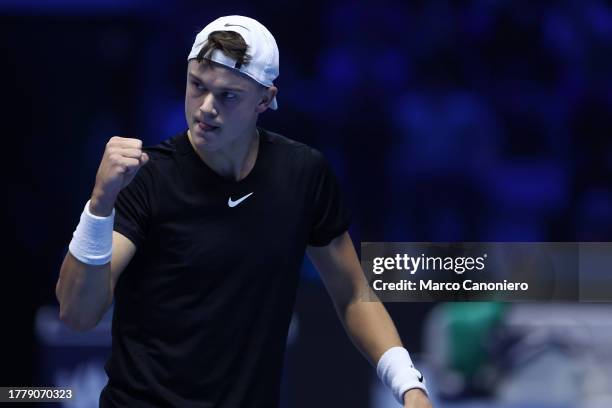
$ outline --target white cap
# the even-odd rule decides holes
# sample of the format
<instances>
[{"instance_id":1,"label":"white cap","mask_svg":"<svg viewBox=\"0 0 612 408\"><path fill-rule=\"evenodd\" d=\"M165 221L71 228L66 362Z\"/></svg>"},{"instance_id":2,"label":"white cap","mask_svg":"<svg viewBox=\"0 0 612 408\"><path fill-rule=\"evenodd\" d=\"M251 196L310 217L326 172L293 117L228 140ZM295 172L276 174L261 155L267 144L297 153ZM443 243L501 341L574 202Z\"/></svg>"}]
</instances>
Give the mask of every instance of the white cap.
<instances>
[{"instance_id":1,"label":"white cap","mask_svg":"<svg viewBox=\"0 0 612 408\"><path fill-rule=\"evenodd\" d=\"M218 18L209 24L197 35L187 60L196 58L212 32L217 31L232 31L241 35L247 45L247 53L250 58L250 62L237 67L237 61L225 55L221 50L215 50L207 57L211 60L243 73L262 85L267 87L272 86L274 80L279 76L279 51L275 40L271 33L260 23L252 18L235 15ZM278 106L275 97L270 104L270 108L276 110Z\"/></svg>"}]
</instances>

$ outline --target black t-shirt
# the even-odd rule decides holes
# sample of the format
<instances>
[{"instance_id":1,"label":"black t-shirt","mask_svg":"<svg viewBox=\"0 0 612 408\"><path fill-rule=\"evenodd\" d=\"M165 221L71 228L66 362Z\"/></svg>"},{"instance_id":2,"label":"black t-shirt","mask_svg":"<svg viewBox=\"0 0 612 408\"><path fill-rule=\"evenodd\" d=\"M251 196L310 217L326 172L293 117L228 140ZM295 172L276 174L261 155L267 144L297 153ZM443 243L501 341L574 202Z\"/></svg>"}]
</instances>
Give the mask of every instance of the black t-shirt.
<instances>
[{"instance_id":1,"label":"black t-shirt","mask_svg":"<svg viewBox=\"0 0 612 408\"><path fill-rule=\"evenodd\" d=\"M246 178L237 181L220 177L200 159L184 132L153 147L145 148L151 159L120 194L116 202L115 230L130 239L137 247L137 252L116 283L112 331L112 353L105 367L109 380L100 397L101 407L274 407L278 405L279 387L288 327L292 313L301 263L307 245L324 246L347 229L350 217L342 202L337 182L328 163L316 149L260 128L261 135L256 163Z\"/></svg>"}]
</instances>

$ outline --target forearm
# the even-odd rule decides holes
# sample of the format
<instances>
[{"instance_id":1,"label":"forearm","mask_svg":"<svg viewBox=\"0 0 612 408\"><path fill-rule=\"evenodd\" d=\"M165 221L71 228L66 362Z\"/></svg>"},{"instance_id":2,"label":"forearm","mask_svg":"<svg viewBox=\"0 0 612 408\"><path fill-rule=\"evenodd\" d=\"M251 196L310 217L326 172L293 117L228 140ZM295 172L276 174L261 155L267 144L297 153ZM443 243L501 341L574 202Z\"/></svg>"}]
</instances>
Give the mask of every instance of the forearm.
<instances>
[{"instance_id":1,"label":"forearm","mask_svg":"<svg viewBox=\"0 0 612 408\"><path fill-rule=\"evenodd\" d=\"M79 261L68 251L61 268L59 279L56 286L56 294L60 307L60 319L73 329L81 331L90 329L98 323L106 311L112 299L111 295L110 262L103 265L88 265Z\"/></svg>"},{"instance_id":2,"label":"forearm","mask_svg":"<svg viewBox=\"0 0 612 408\"><path fill-rule=\"evenodd\" d=\"M319 272L332 299L340 319L353 343L374 366L383 383L391 389L398 402L410 407L432 408L425 395L426 390L422 374L415 369L407 350L403 348L395 326L384 306L371 291L362 270L349 235L346 231L324 247L308 247L308 255Z\"/></svg>"},{"instance_id":3,"label":"forearm","mask_svg":"<svg viewBox=\"0 0 612 408\"><path fill-rule=\"evenodd\" d=\"M382 354L390 348L396 346L403 346L395 326L384 306L380 301L363 301L357 297L344 305L337 305L336 309L347 333L355 345L375 367Z\"/></svg>"},{"instance_id":4,"label":"forearm","mask_svg":"<svg viewBox=\"0 0 612 408\"><path fill-rule=\"evenodd\" d=\"M56 295L60 305L60 319L70 327L76 330L86 330L95 326L103 316L112 300L111 289L111 268L110 255L112 251L113 218L114 214L113 209L115 196L105 199L103 195L97 194L94 188L94 193L86 205L60 270L60 275L56 287Z\"/></svg>"}]
</instances>

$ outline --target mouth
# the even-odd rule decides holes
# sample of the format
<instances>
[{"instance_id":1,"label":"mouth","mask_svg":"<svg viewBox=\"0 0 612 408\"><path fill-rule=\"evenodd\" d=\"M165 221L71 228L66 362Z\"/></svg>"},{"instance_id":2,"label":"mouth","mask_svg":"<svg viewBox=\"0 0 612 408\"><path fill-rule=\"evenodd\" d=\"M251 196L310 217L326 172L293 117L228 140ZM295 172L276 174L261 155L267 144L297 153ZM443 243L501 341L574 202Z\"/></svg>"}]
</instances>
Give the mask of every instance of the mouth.
<instances>
[{"instance_id":1,"label":"mouth","mask_svg":"<svg viewBox=\"0 0 612 408\"><path fill-rule=\"evenodd\" d=\"M204 131L211 131L215 130L219 128L219 126L215 126L204 122L202 121L196 120L197 127L201 130Z\"/></svg>"}]
</instances>

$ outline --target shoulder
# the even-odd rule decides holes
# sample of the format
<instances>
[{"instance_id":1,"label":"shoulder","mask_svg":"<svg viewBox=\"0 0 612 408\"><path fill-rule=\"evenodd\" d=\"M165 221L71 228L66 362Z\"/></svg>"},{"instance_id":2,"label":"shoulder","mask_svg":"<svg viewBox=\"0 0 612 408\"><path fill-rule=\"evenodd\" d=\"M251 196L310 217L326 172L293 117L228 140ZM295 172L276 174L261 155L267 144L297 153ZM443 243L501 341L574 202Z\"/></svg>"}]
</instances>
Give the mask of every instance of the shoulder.
<instances>
[{"instance_id":1,"label":"shoulder","mask_svg":"<svg viewBox=\"0 0 612 408\"><path fill-rule=\"evenodd\" d=\"M148 154L150 158L156 161L162 160L170 158L175 155L181 151L180 146L180 138L186 138L186 132L181 132L166 139L162 141L157 144L143 147L143 151L144 151Z\"/></svg>"},{"instance_id":2,"label":"shoulder","mask_svg":"<svg viewBox=\"0 0 612 408\"><path fill-rule=\"evenodd\" d=\"M187 138L186 131L174 135L156 144L147 145L143 147L143 151L149 155L150 160L143 168L152 173L166 169L174 163L174 158L178 155L183 153L182 144L184 144L182 140Z\"/></svg>"},{"instance_id":3,"label":"shoulder","mask_svg":"<svg viewBox=\"0 0 612 408\"><path fill-rule=\"evenodd\" d=\"M310 170L316 170L326 166L327 162L324 156L319 150L304 143L295 140L275 132L259 128L262 136L276 156L284 162L288 164L292 167L298 167Z\"/></svg>"}]
</instances>

